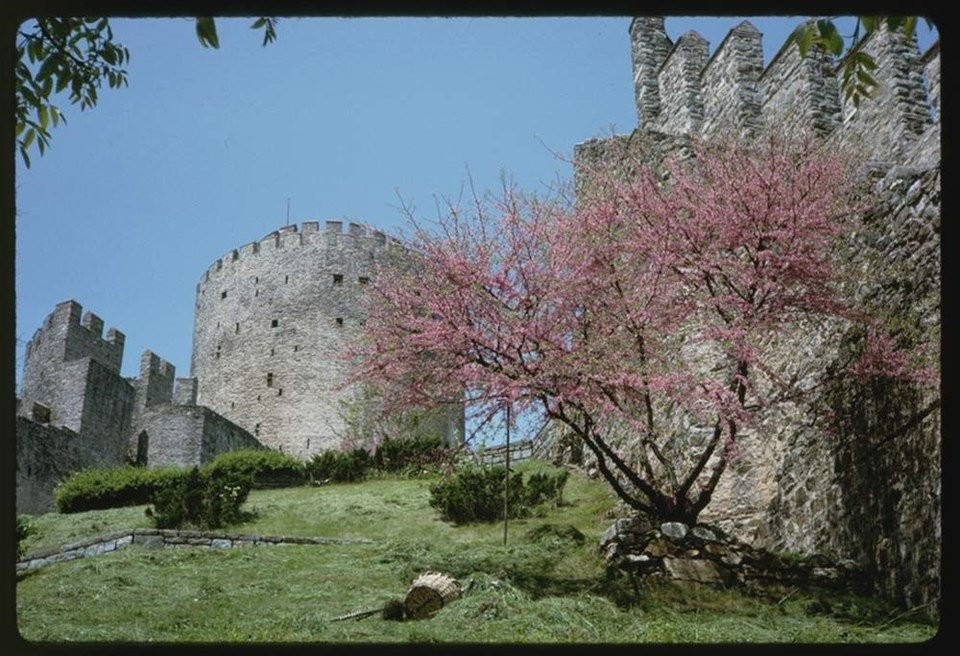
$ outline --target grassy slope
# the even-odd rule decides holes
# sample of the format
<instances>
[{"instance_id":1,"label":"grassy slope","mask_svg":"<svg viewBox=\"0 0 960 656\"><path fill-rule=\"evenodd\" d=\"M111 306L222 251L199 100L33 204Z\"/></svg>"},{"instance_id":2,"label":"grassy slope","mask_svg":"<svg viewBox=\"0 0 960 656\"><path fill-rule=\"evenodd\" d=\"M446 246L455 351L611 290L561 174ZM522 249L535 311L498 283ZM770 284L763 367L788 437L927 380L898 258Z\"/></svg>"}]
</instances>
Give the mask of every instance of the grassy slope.
<instances>
[{"instance_id":1,"label":"grassy slope","mask_svg":"<svg viewBox=\"0 0 960 656\"><path fill-rule=\"evenodd\" d=\"M853 597L831 598L832 614L812 615L807 610L813 598L796 592L780 604L728 590L651 588L640 602L627 606L631 593L622 580L607 581L596 548L598 535L608 524L612 502L604 485L573 476L564 495L567 505L534 518L511 521L508 546L502 546L502 524L455 527L438 520L428 504L430 480L381 479L359 484L253 492L246 506L258 516L237 530L251 533L372 538L376 545L255 547L229 550L190 549L150 550L133 547L111 554L54 565L24 576L17 586L18 626L27 640L75 641L454 642L806 642L921 641L933 635L934 627L902 620L889 622L889 611ZM450 572L471 586L466 594L430 620L389 623L378 616L332 623L331 618L358 609L373 608L403 594L412 577L428 568ZM48 515L35 520L40 530L27 544L29 552L114 529L148 525L141 507L64 516ZM533 543L524 533L543 523L574 524L588 537L584 545L556 539Z\"/></svg>"}]
</instances>

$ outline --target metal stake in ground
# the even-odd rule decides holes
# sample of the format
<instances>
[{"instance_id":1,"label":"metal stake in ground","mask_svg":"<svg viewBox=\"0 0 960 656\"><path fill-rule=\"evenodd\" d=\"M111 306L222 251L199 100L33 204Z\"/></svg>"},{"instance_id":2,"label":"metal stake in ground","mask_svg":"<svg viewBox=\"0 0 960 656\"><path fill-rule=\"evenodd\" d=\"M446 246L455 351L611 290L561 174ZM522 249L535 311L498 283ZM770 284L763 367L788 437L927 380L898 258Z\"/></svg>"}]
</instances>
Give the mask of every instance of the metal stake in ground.
<instances>
[{"instance_id":1,"label":"metal stake in ground","mask_svg":"<svg viewBox=\"0 0 960 656\"><path fill-rule=\"evenodd\" d=\"M503 544L507 544L509 497L510 458L510 432L511 406L509 403L506 408L506 452L505 457L506 469L504 493L504 521Z\"/></svg>"}]
</instances>

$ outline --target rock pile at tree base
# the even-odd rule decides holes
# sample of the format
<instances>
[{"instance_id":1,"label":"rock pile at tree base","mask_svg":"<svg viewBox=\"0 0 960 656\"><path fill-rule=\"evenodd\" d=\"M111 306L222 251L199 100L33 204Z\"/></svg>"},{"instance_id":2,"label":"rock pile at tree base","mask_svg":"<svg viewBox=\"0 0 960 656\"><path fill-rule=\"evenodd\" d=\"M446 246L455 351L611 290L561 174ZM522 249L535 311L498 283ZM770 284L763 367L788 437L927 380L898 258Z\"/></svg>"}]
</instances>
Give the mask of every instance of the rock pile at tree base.
<instances>
[{"instance_id":1,"label":"rock pile at tree base","mask_svg":"<svg viewBox=\"0 0 960 656\"><path fill-rule=\"evenodd\" d=\"M804 558L780 555L736 541L717 528L700 524L691 526L678 522L655 523L644 515L616 520L600 537L600 548L607 562L608 572L626 572L636 581L658 580L682 584L703 584L720 586L743 585L782 585L854 590L860 592L869 592L870 586L859 565L851 560L834 561L822 555L811 555Z\"/></svg>"}]
</instances>

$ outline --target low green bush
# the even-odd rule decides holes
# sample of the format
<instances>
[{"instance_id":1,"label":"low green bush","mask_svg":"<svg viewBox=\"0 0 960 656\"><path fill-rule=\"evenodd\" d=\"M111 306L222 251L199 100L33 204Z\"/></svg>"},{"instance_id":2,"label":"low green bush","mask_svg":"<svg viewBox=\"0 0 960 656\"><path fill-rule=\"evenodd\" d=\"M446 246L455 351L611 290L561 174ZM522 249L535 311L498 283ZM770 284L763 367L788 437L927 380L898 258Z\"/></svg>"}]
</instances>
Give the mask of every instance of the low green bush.
<instances>
[{"instance_id":1,"label":"low green bush","mask_svg":"<svg viewBox=\"0 0 960 656\"><path fill-rule=\"evenodd\" d=\"M376 468L382 471L397 472L434 468L445 460L448 450L443 440L436 436L418 436L413 438L405 439L386 438L378 445L373 457Z\"/></svg>"},{"instance_id":2,"label":"low green bush","mask_svg":"<svg viewBox=\"0 0 960 656\"><path fill-rule=\"evenodd\" d=\"M502 466L481 467L468 466L461 469L455 474L431 486L430 506L439 511L443 519L459 524L482 521L495 521L503 518L504 504L504 487L508 471ZM558 470L556 474L534 473L526 484L521 473L510 473L508 511L510 517L524 517L530 515L534 507L549 501L559 502L569 473L565 470Z\"/></svg>"},{"instance_id":3,"label":"low green bush","mask_svg":"<svg viewBox=\"0 0 960 656\"><path fill-rule=\"evenodd\" d=\"M16 520L17 538L17 558L20 559L24 554L24 550L23 541L29 536L36 532L36 528L26 516L18 515Z\"/></svg>"},{"instance_id":4,"label":"low green bush","mask_svg":"<svg viewBox=\"0 0 960 656\"><path fill-rule=\"evenodd\" d=\"M349 451L326 451L313 457L306 465L305 469L310 479L316 483L329 481L334 482L349 482L362 480L373 465L373 459L365 449L359 448Z\"/></svg>"},{"instance_id":5,"label":"low green bush","mask_svg":"<svg viewBox=\"0 0 960 656\"><path fill-rule=\"evenodd\" d=\"M564 469L560 469L553 475L541 472L531 474L525 485L525 503L530 506L535 506L548 501L554 501L558 506L562 501L562 492L570 473Z\"/></svg>"},{"instance_id":6,"label":"low green bush","mask_svg":"<svg viewBox=\"0 0 960 656\"><path fill-rule=\"evenodd\" d=\"M240 507L246 500L253 483L253 475L241 474L231 471L195 467L168 481L153 492L151 499L152 506L145 511L154 521L157 528L191 528L204 529L217 528L241 522L243 517Z\"/></svg>"},{"instance_id":7,"label":"low green bush","mask_svg":"<svg viewBox=\"0 0 960 656\"><path fill-rule=\"evenodd\" d=\"M307 483L307 477L303 461L286 454L270 450L257 450L250 449L226 452L220 455L203 468L212 472L227 473L249 476L253 478L253 487L257 489L299 486Z\"/></svg>"},{"instance_id":8,"label":"low green bush","mask_svg":"<svg viewBox=\"0 0 960 656\"><path fill-rule=\"evenodd\" d=\"M54 492L54 498L57 509L62 513L70 513L143 504L148 503L153 492L167 481L179 475L180 470L173 468L147 469L129 466L110 468L95 468L83 470L69 475L58 485Z\"/></svg>"}]
</instances>

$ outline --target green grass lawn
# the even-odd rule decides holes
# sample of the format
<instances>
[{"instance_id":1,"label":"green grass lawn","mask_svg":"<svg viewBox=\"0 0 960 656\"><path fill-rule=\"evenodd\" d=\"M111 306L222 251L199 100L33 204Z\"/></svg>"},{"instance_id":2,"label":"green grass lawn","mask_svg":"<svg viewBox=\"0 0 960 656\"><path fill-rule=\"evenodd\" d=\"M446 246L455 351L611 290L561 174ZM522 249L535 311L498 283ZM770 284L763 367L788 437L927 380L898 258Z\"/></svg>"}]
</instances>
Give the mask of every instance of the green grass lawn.
<instances>
[{"instance_id":1,"label":"green grass lawn","mask_svg":"<svg viewBox=\"0 0 960 656\"><path fill-rule=\"evenodd\" d=\"M574 475L569 479L562 507L545 509L539 516L510 522L507 546L502 545L503 524L453 526L440 520L428 504L430 479L379 478L362 483L251 492L245 508L255 514L238 532L373 539L373 545L273 546L223 550L192 548L156 550L132 547L100 556L61 563L21 576L17 588L17 617L20 633L27 641L170 642L456 642L574 642L578 643L741 642L909 642L930 639L937 627L905 616L870 600L847 595L821 596L801 591L771 591L764 595L727 590L649 586L638 600L625 580L607 579L597 548L598 535L610 524L613 501L604 484ZM425 621L391 622L377 616L337 622L332 618L352 611L377 607L402 596L411 580L425 569L450 572L468 587L463 597ZM65 515L50 514L34 519L38 532L26 541L29 553L114 530L149 525L141 507ZM576 526L587 538L584 544L553 537L534 541L527 532L546 523Z\"/></svg>"}]
</instances>

